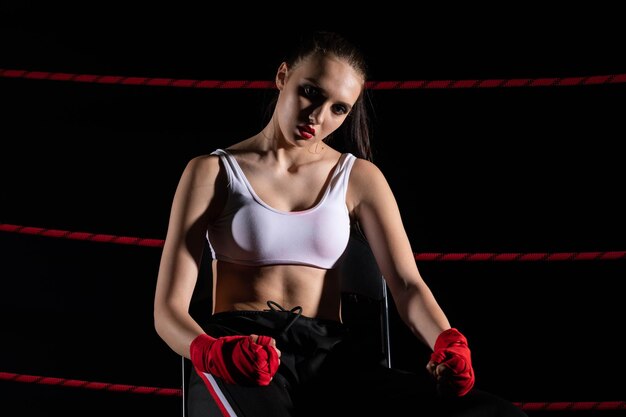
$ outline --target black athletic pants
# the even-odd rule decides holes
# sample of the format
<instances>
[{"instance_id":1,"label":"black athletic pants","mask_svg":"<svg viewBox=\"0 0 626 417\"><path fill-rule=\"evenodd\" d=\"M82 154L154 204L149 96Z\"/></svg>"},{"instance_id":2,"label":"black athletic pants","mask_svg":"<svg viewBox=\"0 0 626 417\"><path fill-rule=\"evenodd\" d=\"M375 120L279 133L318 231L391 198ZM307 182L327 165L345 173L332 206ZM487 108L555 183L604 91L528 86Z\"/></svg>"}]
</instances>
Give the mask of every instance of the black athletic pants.
<instances>
[{"instance_id":1,"label":"black athletic pants","mask_svg":"<svg viewBox=\"0 0 626 417\"><path fill-rule=\"evenodd\" d=\"M525 417L525 413L513 404L497 396L475 389L461 398L449 398L438 396L434 381L405 371L390 369L364 357L357 343L342 324L334 321L314 319L292 311L276 310L263 311L239 311L214 314L205 328L206 332L215 337L238 334L259 334L274 337L282 355L279 369L269 386L245 386L229 384L206 373L199 374L192 369L188 391L188 417L224 416L255 417L363 416L368 415L394 416L457 417Z\"/></svg>"}]
</instances>

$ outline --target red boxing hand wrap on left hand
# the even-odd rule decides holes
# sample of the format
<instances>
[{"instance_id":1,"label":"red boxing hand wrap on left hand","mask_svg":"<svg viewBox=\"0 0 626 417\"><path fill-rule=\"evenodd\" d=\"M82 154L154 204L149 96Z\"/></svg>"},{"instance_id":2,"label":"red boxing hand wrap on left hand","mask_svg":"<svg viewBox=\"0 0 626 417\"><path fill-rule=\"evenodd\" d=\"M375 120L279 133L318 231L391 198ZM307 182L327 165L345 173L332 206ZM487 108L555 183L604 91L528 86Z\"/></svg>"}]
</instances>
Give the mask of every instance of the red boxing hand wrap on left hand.
<instances>
[{"instance_id":1,"label":"red boxing hand wrap on left hand","mask_svg":"<svg viewBox=\"0 0 626 417\"><path fill-rule=\"evenodd\" d=\"M214 338L206 334L201 334L192 341L190 347L190 356L192 364L199 372L207 372L222 379L228 383L244 385L256 385L265 386L269 384L279 365L278 355L275 348L269 345L271 338L267 336L259 336L256 343L252 341L251 337L246 335L226 336Z\"/></svg>"},{"instance_id":2,"label":"red boxing hand wrap on left hand","mask_svg":"<svg viewBox=\"0 0 626 417\"><path fill-rule=\"evenodd\" d=\"M466 337L456 329L452 328L442 332L438 337L435 343L434 350L430 358L433 362L447 366L450 370L451 374L448 378L450 387L457 396L462 396L468 393L474 385L475 379L471 359L471 354Z\"/></svg>"}]
</instances>

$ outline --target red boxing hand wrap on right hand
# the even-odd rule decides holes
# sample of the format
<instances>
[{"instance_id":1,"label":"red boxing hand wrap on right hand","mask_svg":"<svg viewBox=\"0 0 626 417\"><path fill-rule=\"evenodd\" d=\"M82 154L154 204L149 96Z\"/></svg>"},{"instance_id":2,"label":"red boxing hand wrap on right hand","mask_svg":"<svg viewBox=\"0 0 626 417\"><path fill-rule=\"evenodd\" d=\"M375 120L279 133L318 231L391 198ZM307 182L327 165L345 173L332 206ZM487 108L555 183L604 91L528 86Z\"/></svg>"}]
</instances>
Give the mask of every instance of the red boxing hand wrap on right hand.
<instances>
[{"instance_id":1,"label":"red boxing hand wrap on right hand","mask_svg":"<svg viewBox=\"0 0 626 417\"><path fill-rule=\"evenodd\" d=\"M252 341L251 337L246 335L226 336L214 338L206 334L201 334L192 341L190 347L191 362L198 371L207 372L222 379L228 383L244 385L256 385L267 386L278 369L279 363L278 355L275 348L269 345L271 338L267 336L259 336L256 343Z\"/></svg>"},{"instance_id":2,"label":"red boxing hand wrap on right hand","mask_svg":"<svg viewBox=\"0 0 626 417\"><path fill-rule=\"evenodd\" d=\"M449 384L453 391L458 396L462 396L468 393L474 385L475 379L471 359L471 354L466 337L456 329L452 328L441 333L436 340L433 352L430 359L437 364L442 364L448 367L451 371L449 378Z\"/></svg>"}]
</instances>

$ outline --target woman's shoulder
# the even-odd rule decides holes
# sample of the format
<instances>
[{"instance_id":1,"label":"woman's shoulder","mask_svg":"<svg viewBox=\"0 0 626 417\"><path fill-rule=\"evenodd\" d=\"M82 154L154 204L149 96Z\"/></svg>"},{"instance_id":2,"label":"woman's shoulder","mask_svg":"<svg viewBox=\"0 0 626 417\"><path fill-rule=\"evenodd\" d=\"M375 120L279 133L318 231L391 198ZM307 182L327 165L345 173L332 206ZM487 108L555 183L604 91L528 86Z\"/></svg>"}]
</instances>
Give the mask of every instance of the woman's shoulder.
<instances>
[{"instance_id":1,"label":"woman's shoulder","mask_svg":"<svg viewBox=\"0 0 626 417\"><path fill-rule=\"evenodd\" d=\"M199 169L216 164L219 160L219 152L214 152L198 155L193 157L188 161L187 166L192 169Z\"/></svg>"},{"instance_id":2,"label":"woman's shoulder","mask_svg":"<svg viewBox=\"0 0 626 417\"><path fill-rule=\"evenodd\" d=\"M352 170L352 177L366 181L368 178L375 177L382 177L383 174L379 167L372 162L363 158L355 157L355 159Z\"/></svg>"},{"instance_id":3,"label":"woman's shoulder","mask_svg":"<svg viewBox=\"0 0 626 417\"><path fill-rule=\"evenodd\" d=\"M213 153L198 155L189 159L184 170L186 175L189 175L196 178L214 178L218 174L220 167L218 155Z\"/></svg>"},{"instance_id":4,"label":"woman's shoulder","mask_svg":"<svg viewBox=\"0 0 626 417\"><path fill-rule=\"evenodd\" d=\"M379 167L371 161L361 158L356 158L352 168L349 181L351 188L361 195L375 195L389 187L385 176Z\"/></svg>"},{"instance_id":5,"label":"woman's shoulder","mask_svg":"<svg viewBox=\"0 0 626 417\"><path fill-rule=\"evenodd\" d=\"M379 167L369 160L357 157L354 162L349 178L348 195L347 201L349 207L356 207L383 201L381 196L388 196L389 186L384 175Z\"/></svg>"}]
</instances>

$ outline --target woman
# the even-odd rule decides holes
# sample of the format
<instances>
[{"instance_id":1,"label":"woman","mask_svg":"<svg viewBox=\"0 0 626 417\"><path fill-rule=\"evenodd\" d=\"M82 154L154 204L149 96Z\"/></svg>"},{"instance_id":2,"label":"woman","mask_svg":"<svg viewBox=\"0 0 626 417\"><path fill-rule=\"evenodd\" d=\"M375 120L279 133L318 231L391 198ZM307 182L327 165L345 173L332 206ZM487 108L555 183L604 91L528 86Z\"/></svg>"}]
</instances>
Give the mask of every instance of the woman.
<instances>
[{"instance_id":1,"label":"woman","mask_svg":"<svg viewBox=\"0 0 626 417\"><path fill-rule=\"evenodd\" d=\"M524 416L513 404L473 388L474 376L467 339L452 327L418 271L394 196L382 172L372 163L366 109L364 104L366 68L362 55L349 41L335 33L315 32L279 66L275 79L278 95L271 119L259 133L229 147L192 159L185 168L175 194L157 281L154 316L156 331L175 352L191 360L194 368L189 395L189 415L244 415L257 416L344 415L376 410L443 415ZM341 322L340 269L352 225L357 224L366 236L402 319L417 337L434 350L426 367L437 383L425 388L416 375L365 362ZM213 261L213 316L201 326L188 313L206 238L209 242Z\"/></svg>"}]
</instances>

